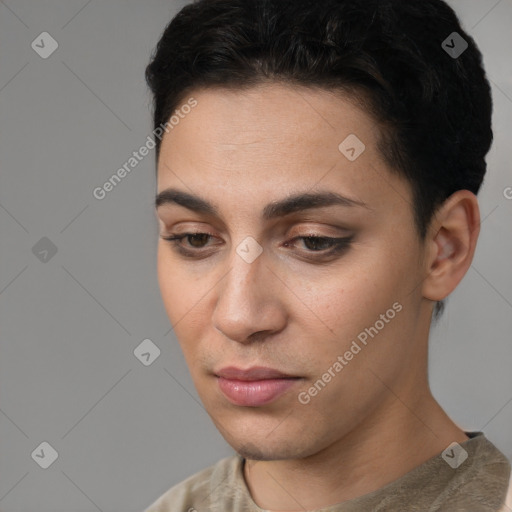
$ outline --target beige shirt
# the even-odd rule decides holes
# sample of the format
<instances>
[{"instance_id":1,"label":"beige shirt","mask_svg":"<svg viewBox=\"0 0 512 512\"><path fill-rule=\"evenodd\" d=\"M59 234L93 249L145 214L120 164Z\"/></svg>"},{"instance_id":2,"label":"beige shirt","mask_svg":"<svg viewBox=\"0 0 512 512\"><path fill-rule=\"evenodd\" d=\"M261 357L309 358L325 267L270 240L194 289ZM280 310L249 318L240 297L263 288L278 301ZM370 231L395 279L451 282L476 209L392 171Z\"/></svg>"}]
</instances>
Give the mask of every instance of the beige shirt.
<instances>
[{"instance_id":1,"label":"beige shirt","mask_svg":"<svg viewBox=\"0 0 512 512\"><path fill-rule=\"evenodd\" d=\"M446 450L415 468L393 482L375 491L344 502L320 509L312 512L392 512L510 512L510 501L505 505L507 491L510 499L511 467L506 457L480 432L465 432L470 438L451 450ZM244 459L236 453L199 472L171 488L143 512L266 512L255 504L248 489L243 473ZM461 446L467 454L467 458L460 463L465 456Z\"/></svg>"}]
</instances>

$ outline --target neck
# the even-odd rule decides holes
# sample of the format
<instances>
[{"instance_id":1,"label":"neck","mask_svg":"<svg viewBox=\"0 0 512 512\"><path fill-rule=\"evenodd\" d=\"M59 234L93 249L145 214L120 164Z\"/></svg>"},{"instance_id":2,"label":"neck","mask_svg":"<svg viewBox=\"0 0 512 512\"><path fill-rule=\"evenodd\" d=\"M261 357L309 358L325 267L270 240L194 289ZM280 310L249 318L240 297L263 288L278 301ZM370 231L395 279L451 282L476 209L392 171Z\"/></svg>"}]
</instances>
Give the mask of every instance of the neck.
<instances>
[{"instance_id":1,"label":"neck","mask_svg":"<svg viewBox=\"0 0 512 512\"><path fill-rule=\"evenodd\" d=\"M260 508L276 511L300 511L320 508L344 502L377 490L399 478L441 452L452 442L462 442L468 439L464 432L452 422L428 390L425 396L418 397L413 401L403 401L394 394L373 416L320 452L303 459L267 461L256 461L246 460L244 467L244 477L253 499Z\"/></svg>"}]
</instances>

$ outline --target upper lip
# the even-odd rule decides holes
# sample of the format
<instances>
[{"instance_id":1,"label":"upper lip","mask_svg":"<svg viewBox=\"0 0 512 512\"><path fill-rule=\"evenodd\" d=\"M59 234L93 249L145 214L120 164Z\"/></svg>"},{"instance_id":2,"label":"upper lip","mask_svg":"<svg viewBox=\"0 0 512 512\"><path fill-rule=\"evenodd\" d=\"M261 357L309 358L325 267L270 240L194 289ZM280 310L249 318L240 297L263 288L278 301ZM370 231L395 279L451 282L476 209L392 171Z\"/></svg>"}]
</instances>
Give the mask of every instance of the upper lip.
<instances>
[{"instance_id":1,"label":"upper lip","mask_svg":"<svg viewBox=\"0 0 512 512\"><path fill-rule=\"evenodd\" d=\"M221 369L215 373L216 376L230 379L248 381L252 381L282 378L298 378L295 376L287 374L272 368L255 366L247 369L242 369L230 366Z\"/></svg>"}]
</instances>

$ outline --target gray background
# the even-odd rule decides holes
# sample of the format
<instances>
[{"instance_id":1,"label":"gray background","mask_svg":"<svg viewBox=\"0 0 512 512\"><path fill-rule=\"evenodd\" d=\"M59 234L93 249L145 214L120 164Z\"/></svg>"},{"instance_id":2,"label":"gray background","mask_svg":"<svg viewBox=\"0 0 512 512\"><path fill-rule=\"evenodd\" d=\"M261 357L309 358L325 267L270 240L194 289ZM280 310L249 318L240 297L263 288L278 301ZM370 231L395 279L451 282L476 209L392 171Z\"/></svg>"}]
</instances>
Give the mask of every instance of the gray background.
<instances>
[{"instance_id":1,"label":"gray background","mask_svg":"<svg viewBox=\"0 0 512 512\"><path fill-rule=\"evenodd\" d=\"M151 135L150 100L143 74L151 52L168 20L185 2L157 0L5 0L0 2L0 80L1 162L0 209L1 248L0 261L0 510L5 511L91 511L140 512L176 482L232 453L201 406L161 302L155 268L157 228L153 212L155 185L153 151L101 202L92 195ZM434 394L449 413L465 430L482 430L508 457L512 457L512 271L511 202L503 192L512 185L510 135L512 128L512 0L454 0L450 2L482 50L493 90L495 142L488 158L489 173L480 196L482 231L474 263L461 284L449 299L444 316L431 335L430 375ZM146 338L161 349L160 357L147 367L134 356L134 349ZM43 60L30 44L46 30L60 45L51 56ZM49 469L42 469L31 455L46 440L59 454ZM51 240L58 252L44 256L40 245L33 248L43 236Z\"/></svg>"}]
</instances>

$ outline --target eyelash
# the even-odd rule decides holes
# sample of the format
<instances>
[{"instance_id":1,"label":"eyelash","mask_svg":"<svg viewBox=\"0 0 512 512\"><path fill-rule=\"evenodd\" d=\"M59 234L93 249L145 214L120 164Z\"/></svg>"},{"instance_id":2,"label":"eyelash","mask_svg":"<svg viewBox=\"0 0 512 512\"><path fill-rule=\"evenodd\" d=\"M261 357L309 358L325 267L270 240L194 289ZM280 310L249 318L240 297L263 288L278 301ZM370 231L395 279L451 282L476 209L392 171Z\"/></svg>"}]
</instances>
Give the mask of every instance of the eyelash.
<instances>
[{"instance_id":1,"label":"eyelash","mask_svg":"<svg viewBox=\"0 0 512 512\"><path fill-rule=\"evenodd\" d=\"M291 241L311 239L326 243L331 247L329 249L321 250L308 250L306 251L312 254L318 254L325 257L341 253L347 249L352 241L353 236L344 238L326 237L311 235L294 237ZM201 257L201 252L205 252L202 248L189 250L183 247L179 242L185 238L197 236L205 235L211 238L215 236L213 234L204 232L197 232L195 233L184 233L180 235L166 236L160 237L165 241L169 242L171 246L181 254L189 258L197 258ZM289 246L289 241L285 245Z\"/></svg>"}]
</instances>

